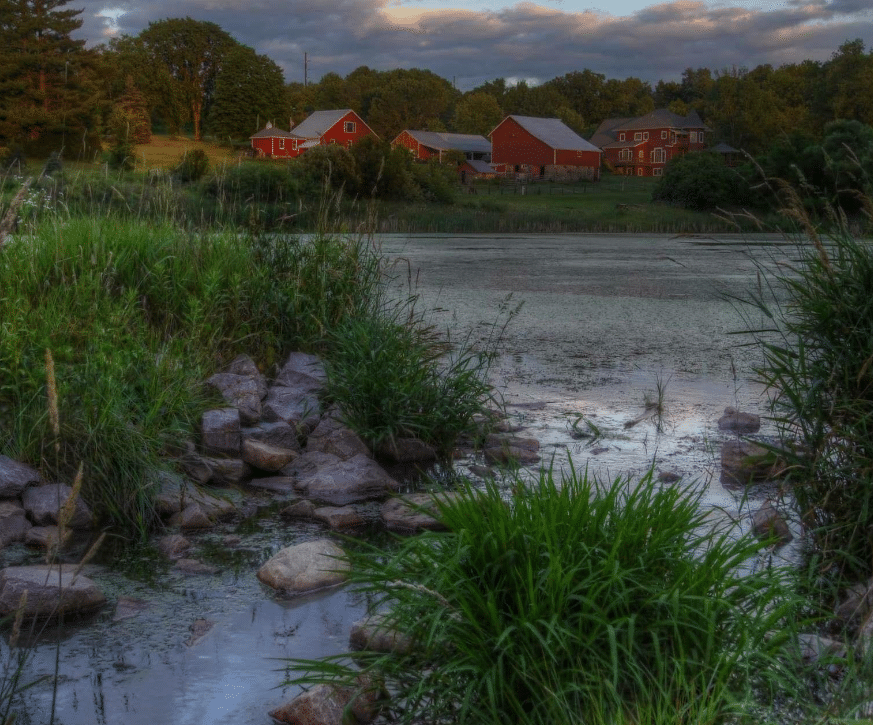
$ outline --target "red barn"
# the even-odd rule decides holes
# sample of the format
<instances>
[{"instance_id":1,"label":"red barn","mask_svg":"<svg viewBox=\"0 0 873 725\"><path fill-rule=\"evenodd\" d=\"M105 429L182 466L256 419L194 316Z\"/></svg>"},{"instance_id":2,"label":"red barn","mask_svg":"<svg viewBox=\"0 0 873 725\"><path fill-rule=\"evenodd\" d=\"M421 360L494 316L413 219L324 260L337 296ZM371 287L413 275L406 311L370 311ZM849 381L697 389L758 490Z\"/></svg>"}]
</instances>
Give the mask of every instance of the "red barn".
<instances>
[{"instance_id":1,"label":"red barn","mask_svg":"<svg viewBox=\"0 0 873 725\"><path fill-rule=\"evenodd\" d=\"M666 109L659 109L637 118L621 118L607 119L600 124L591 141L602 148L606 159L618 174L649 177L662 175L667 162L690 151L703 150L706 146L705 133L710 130L693 110L686 116L681 116Z\"/></svg>"},{"instance_id":2,"label":"red barn","mask_svg":"<svg viewBox=\"0 0 873 725\"><path fill-rule=\"evenodd\" d=\"M435 159L442 161L443 153L447 151L458 151L464 154L467 160L489 161L491 156L491 143L482 135L459 134L411 130L403 130L392 142L392 147L401 146L412 152L417 160L423 160Z\"/></svg>"},{"instance_id":3,"label":"red barn","mask_svg":"<svg viewBox=\"0 0 873 725\"><path fill-rule=\"evenodd\" d=\"M492 162L500 172L521 174L531 177L574 180L585 178L595 180L599 178L601 150L578 135L557 118L543 118L511 115L507 117L489 134L492 142Z\"/></svg>"},{"instance_id":4,"label":"red barn","mask_svg":"<svg viewBox=\"0 0 873 725\"><path fill-rule=\"evenodd\" d=\"M362 119L353 111L348 109L314 112L290 132L286 132L273 128L271 124L251 137L252 146L258 155L263 155L273 158L297 157L308 148L319 145L337 144L348 148L354 143L368 136L378 137Z\"/></svg>"}]
</instances>

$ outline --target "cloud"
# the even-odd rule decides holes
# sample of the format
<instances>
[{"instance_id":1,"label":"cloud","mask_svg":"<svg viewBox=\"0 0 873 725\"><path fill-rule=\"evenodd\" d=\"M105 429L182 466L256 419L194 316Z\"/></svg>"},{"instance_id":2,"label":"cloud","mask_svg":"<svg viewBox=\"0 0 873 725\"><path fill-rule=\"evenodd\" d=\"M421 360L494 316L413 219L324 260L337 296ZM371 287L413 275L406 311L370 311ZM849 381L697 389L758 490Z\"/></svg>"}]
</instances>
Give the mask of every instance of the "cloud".
<instances>
[{"instance_id":1,"label":"cloud","mask_svg":"<svg viewBox=\"0 0 873 725\"><path fill-rule=\"evenodd\" d=\"M595 10L572 12L563 7L525 2L497 9L480 8L466 1L463 9L438 9L399 4L394 0L253 0L242 6L238 0L121 0L108 9L105 2L85 0L84 24L80 34L92 43L105 42L106 32L136 34L152 22L169 17L191 17L216 23L237 39L274 59L285 70L287 81L302 80L303 52L310 54L310 79L331 71L344 75L362 64L380 70L398 67L425 67L446 78L456 77L461 89L498 77L550 78L585 67L612 78L634 76L651 81L677 78L686 67L723 68L827 59L845 39L860 38L873 44L873 15L868 0L787 0L767 10L744 5L741 0L714 5L696 0L678 0L652 5L623 18Z\"/></svg>"}]
</instances>

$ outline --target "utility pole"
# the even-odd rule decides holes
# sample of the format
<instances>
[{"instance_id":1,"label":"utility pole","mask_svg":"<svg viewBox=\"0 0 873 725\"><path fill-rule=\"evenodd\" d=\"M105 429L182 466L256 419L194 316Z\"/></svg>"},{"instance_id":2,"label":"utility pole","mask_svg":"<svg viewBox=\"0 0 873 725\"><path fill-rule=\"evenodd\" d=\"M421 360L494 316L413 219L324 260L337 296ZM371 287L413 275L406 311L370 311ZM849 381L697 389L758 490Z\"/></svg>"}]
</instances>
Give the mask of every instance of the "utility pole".
<instances>
[{"instance_id":1,"label":"utility pole","mask_svg":"<svg viewBox=\"0 0 873 725\"><path fill-rule=\"evenodd\" d=\"M304 52L304 87L308 86L308 53Z\"/></svg>"}]
</instances>

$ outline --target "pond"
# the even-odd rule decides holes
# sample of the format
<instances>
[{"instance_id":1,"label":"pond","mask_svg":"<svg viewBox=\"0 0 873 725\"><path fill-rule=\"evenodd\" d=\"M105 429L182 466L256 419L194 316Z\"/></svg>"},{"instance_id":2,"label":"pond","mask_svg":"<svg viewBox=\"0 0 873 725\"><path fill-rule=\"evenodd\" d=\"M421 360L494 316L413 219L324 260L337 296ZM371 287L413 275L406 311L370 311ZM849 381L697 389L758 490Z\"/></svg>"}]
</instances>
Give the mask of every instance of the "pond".
<instances>
[{"instance_id":1,"label":"pond","mask_svg":"<svg viewBox=\"0 0 873 725\"><path fill-rule=\"evenodd\" d=\"M776 238L748 239L625 235L399 236L380 237L383 252L399 258L397 285L413 284L431 323L450 330L455 340L470 334L479 345L501 336L491 375L513 421L540 440L544 460L564 467L569 459L596 475L638 474L651 466L701 483L712 506L737 516L738 501L718 484L718 444L726 438L715 425L726 405L763 414L766 401L751 375L756 353L731 334L744 326L739 314L723 295L740 292L756 283L756 258L771 266L795 249ZM318 525L282 522L273 499L246 495L247 518L193 537L196 558L217 568L216 574L184 574L148 549L132 551L121 543L109 545L101 561L86 571L104 590L111 602L96 619L47 632L33 648L28 677L53 674L57 640L60 644L56 721L65 725L152 725L156 723L267 725L267 711L292 696L295 689L280 687L285 674L282 657L316 657L346 650L350 626L366 609L362 599L343 589L289 601L277 600L255 579L256 568L281 547L325 535ZM47 723L54 693L48 680L24 692L25 723ZM6 564L31 563L35 555L14 545L1 553ZM660 394L664 407L660 418L647 413L645 404ZM213 623L202 639L191 634L199 619ZM463 458L457 465L463 471L475 470L476 460ZM600 435L579 440L574 433L593 429ZM508 311L524 303L502 330Z\"/></svg>"}]
</instances>

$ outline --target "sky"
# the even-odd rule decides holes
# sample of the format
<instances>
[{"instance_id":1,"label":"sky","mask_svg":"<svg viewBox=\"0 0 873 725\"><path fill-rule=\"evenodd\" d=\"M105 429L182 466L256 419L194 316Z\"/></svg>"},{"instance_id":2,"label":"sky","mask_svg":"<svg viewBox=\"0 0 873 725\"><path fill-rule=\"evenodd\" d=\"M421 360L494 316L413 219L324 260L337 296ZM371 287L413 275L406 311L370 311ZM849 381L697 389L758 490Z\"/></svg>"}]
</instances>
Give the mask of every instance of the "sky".
<instances>
[{"instance_id":1,"label":"sky","mask_svg":"<svg viewBox=\"0 0 873 725\"><path fill-rule=\"evenodd\" d=\"M706 67L715 70L828 59L844 41L862 38L868 51L873 47L873 0L676 0L653 4L640 0L524 0L503 4L489 0L132 0L72 0L68 8L84 7L82 27L76 35L94 45L120 34L136 35L150 23L170 17L187 17L216 23L240 41L281 65L287 82L304 80L304 53L309 53L308 80L317 81L324 73L335 72L344 76L362 64L377 70L424 67L453 82L462 91L499 77L536 84L575 70L589 69L610 78L638 77L646 81L678 80L685 68Z\"/></svg>"}]
</instances>

